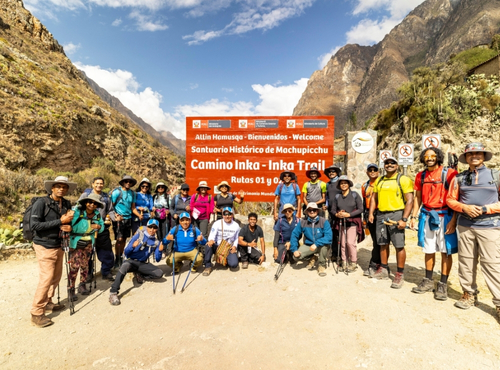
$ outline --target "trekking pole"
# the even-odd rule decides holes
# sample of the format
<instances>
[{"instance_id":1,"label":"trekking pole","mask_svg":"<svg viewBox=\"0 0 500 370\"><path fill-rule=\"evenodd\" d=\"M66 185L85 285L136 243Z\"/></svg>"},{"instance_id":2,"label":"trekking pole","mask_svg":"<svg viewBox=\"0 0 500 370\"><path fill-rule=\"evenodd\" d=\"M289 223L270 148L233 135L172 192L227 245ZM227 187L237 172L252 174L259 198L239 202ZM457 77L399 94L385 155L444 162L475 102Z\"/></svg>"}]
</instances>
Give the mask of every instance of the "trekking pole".
<instances>
[{"instance_id":1,"label":"trekking pole","mask_svg":"<svg viewBox=\"0 0 500 370\"><path fill-rule=\"evenodd\" d=\"M340 238L342 234L342 223L340 218L339 223L339 231L338 242L338 246L336 262L337 265L336 274L338 274L340 266L340 248L341 250Z\"/></svg>"},{"instance_id":2,"label":"trekking pole","mask_svg":"<svg viewBox=\"0 0 500 370\"><path fill-rule=\"evenodd\" d=\"M344 268L344 272L347 274L345 275L349 275L348 266L347 267L348 262L347 253L347 233L346 220L345 218L343 219L344 223L344 246L346 253L346 265Z\"/></svg>"},{"instance_id":3,"label":"trekking pole","mask_svg":"<svg viewBox=\"0 0 500 370\"><path fill-rule=\"evenodd\" d=\"M175 251L174 249L172 253L173 261L173 269L172 273L173 277L173 294L175 295L176 290L175 283Z\"/></svg>"},{"instance_id":4,"label":"trekking pole","mask_svg":"<svg viewBox=\"0 0 500 370\"><path fill-rule=\"evenodd\" d=\"M285 265L284 263L285 257L288 251L285 245L285 248L282 254L279 266L278 267L277 271L274 277L276 283L279 278L284 269Z\"/></svg>"},{"instance_id":5,"label":"trekking pole","mask_svg":"<svg viewBox=\"0 0 500 370\"><path fill-rule=\"evenodd\" d=\"M60 235L60 236L62 240L61 245L65 254L65 261L67 277L67 291L70 311L70 315L74 314L75 311L74 308L73 294L71 290L70 276L69 257L69 237L70 233L61 230Z\"/></svg>"},{"instance_id":6,"label":"trekking pole","mask_svg":"<svg viewBox=\"0 0 500 370\"><path fill-rule=\"evenodd\" d=\"M198 244L197 248L197 252L195 257L190 267L189 271L182 288L181 291L182 294L184 290L187 282L189 278L191 271L194 267L195 262L200 251L200 247ZM174 267L175 269L175 266Z\"/></svg>"},{"instance_id":7,"label":"trekking pole","mask_svg":"<svg viewBox=\"0 0 500 370\"><path fill-rule=\"evenodd\" d=\"M60 290L59 286L60 287L58 283L57 291L57 295L58 305L60 305Z\"/></svg>"}]
</instances>

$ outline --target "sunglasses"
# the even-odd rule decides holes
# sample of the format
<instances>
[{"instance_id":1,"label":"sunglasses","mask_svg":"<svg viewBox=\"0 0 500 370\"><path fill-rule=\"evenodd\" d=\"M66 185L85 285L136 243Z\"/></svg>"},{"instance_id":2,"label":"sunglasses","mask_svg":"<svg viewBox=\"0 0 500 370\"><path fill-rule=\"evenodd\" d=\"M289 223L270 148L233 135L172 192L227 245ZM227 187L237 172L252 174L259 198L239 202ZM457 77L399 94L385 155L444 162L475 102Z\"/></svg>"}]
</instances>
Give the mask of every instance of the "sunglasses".
<instances>
[{"instance_id":1,"label":"sunglasses","mask_svg":"<svg viewBox=\"0 0 500 370\"><path fill-rule=\"evenodd\" d=\"M159 188L163 188L164 190L165 186L161 185L156 187Z\"/></svg>"},{"instance_id":2,"label":"sunglasses","mask_svg":"<svg viewBox=\"0 0 500 370\"><path fill-rule=\"evenodd\" d=\"M230 216L233 214L229 213L224 213L223 216Z\"/></svg>"},{"instance_id":3,"label":"sunglasses","mask_svg":"<svg viewBox=\"0 0 500 370\"><path fill-rule=\"evenodd\" d=\"M184 189L180 190L183 192L186 191L186 192L190 190L188 189Z\"/></svg>"},{"instance_id":4,"label":"sunglasses","mask_svg":"<svg viewBox=\"0 0 500 370\"><path fill-rule=\"evenodd\" d=\"M123 183L133 183L133 181L129 180L124 180Z\"/></svg>"},{"instance_id":5,"label":"sunglasses","mask_svg":"<svg viewBox=\"0 0 500 370\"><path fill-rule=\"evenodd\" d=\"M435 155L427 155L429 156L424 156L424 159L427 160L431 159L435 159L438 157Z\"/></svg>"},{"instance_id":6,"label":"sunglasses","mask_svg":"<svg viewBox=\"0 0 500 370\"><path fill-rule=\"evenodd\" d=\"M315 213L319 211L316 209L309 209L307 210L309 213L313 212L311 213Z\"/></svg>"},{"instance_id":7,"label":"sunglasses","mask_svg":"<svg viewBox=\"0 0 500 370\"><path fill-rule=\"evenodd\" d=\"M286 209L285 212L295 212L291 209Z\"/></svg>"},{"instance_id":8,"label":"sunglasses","mask_svg":"<svg viewBox=\"0 0 500 370\"><path fill-rule=\"evenodd\" d=\"M398 164L394 162L386 162L385 165L388 166L389 164L389 166Z\"/></svg>"},{"instance_id":9,"label":"sunglasses","mask_svg":"<svg viewBox=\"0 0 500 370\"><path fill-rule=\"evenodd\" d=\"M283 175L283 177L291 177L291 175Z\"/></svg>"},{"instance_id":10,"label":"sunglasses","mask_svg":"<svg viewBox=\"0 0 500 370\"><path fill-rule=\"evenodd\" d=\"M148 188L150 187L146 185L142 185L144 186L141 186L141 188Z\"/></svg>"},{"instance_id":11,"label":"sunglasses","mask_svg":"<svg viewBox=\"0 0 500 370\"><path fill-rule=\"evenodd\" d=\"M88 201L87 204L89 205L98 206L99 204L97 202L93 201Z\"/></svg>"},{"instance_id":12,"label":"sunglasses","mask_svg":"<svg viewBox=\"0 0 500 370\"><path fill-rule=\"evenodd\" d=\"M378 172L378 169L372 168L371 168L366 171L368 172Z\"/></svg>"},{"instance_id":13,"label":"sunglasses","mask_svg":"<svg viewBox=\"0 0 500 370\"><path fill-rule=\"evenodd\" d=\"M147 228L157 229L159 228L155 225L149 225L151 226L147 226Z\"/></svg>"}]
</instances>

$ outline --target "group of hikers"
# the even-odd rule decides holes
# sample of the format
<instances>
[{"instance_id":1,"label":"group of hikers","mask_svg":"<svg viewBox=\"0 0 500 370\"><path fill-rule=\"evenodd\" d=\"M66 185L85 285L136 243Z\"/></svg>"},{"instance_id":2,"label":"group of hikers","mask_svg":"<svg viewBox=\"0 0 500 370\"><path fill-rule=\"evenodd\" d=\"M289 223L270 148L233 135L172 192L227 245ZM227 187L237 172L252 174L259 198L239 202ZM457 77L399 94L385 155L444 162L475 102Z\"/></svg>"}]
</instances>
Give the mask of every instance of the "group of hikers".
<instances>
[{"instance_id":1,"label":"group of hikers","mask_svg":"<svg viewBox=\"0 0 500 370\"><path fill-rule=\"evenodd\" d=\"M397 158L389 157L384 160L383 177L377 164L372 163L367 166L368 181L361 187L361 196L353 189L353 182L336 166L327 167L323 173L329 180L324 182L320 171L313 167L305 172L309 180L300 188L295 174L290 171L282 172L275 192L273 258L281 272L285 263L305 262L310 270L317 269L319 276L325 277L329 261L335 262L338 271L348 274L358 269L357 244L369 234L373 245L370 262L362 274L370 278L386 280L392 275L388 264L391 242L396 250L396 268L390 288L400 289L404 283L405 253L405 228L418 231L418 244L424 252L425 278L411 291L418 294L432 292L437 300L447 300L447 280L452 267L453 255L458 253L458 273L463 295L454 305L465 310L479 303L476 276L479 261L498 316L500 316L500 230L499 171L489 169L483 164L493 156L481 143L470 143L457 160L470 168L458 174L455 168L444 167L444 153L438 148L424 148L419 158L425 169L415 176L415 181L400 173ZM244 225L234 218L235 210L234 203L243 204L245 193L241 191L234 195L228 182L223 181L217 185L217 194L213 197L206 181L200 181L195 194L190 195L190 186L186 184L168 190L164 182L157 183L151 195L152 184L146 177L138 182L126 174L109 194L103 192L104 182L102 177L93 178L92 187L81 195L75 207L63 196L75 190L76 185L61 175L52 181L44 181L48 196L37 198L30 211L29 227L33 234L33 245L39 264L40 276L31 311L31 322L39 328L54 324L46 314L63 309L64 305L52 302L62 274L65 255L68 280L68 296L70 308L79 295L90 295L95 262L94 251L101 264L101 277L111 282L109 301L111 305L120 305L119 289L127 273L133 273L133 284L138 287L147 279L160 279L164 274L160 266L148 262L152 256L157 263L165 256L167 265L171 267L175 292L175 276L179 274L185 260L189 262L189 273L199 271L203 264L202 276L209 276L216 262L237 271L240 262L243 269L248 268L249 263L262 264L266 259L264 232L257 224L258 214L248 213L248 223ZM441 276L436 286L432 278L438 252L441 256ZM116 240L114 254L110 234L111 226ZM80 284L75 285L80 271Z\"/></svg>"}]
</instances>

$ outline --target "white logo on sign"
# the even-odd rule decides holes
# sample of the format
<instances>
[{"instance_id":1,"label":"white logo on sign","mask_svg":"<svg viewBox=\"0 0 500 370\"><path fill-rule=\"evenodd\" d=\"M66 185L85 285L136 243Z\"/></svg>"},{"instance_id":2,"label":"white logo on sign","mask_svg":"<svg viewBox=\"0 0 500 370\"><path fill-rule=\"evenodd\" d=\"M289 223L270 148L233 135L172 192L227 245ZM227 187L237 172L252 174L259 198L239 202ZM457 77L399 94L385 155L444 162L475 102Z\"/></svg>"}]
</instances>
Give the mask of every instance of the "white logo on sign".
<instances>
[{"instance_id":1,"label":"white logo on sign","mask_svg":"<svg viewBox=\"0 0 500 370\"><path fill-rule=\"evenodd\" d=\"M287 120L287 128L295 128L295 120Z\"/></svg>"},{"instance_id":2,"label":"white logo on sign","mask_svg":"<svg viewBox=\"0 0 500 370\"><path fill-rule=\"evenodd\" d=\"M247 128L247 120L239 120L239 128Z\"/></svg>"},{"instance_id":3,"label":"white logo on sign","mask_svg":"<svg viewBox=\"0 0 500 370\"><path fill-rule=\"evenodd\" d=\"M351 142L352 144L353 149L357 152L362 154L367 152L370 151L374 144L374 142L373 138L369 133L365 132L358 132L353 138Z\"/></svg>"},{"instance_id":4,"label":"white logo on sign","mask_svg":"<svg viewBox=\"0 0 500 370\"><path fill-rule=\"evenodd\" d=\"M201 121L199 120L193 120L193 128L201 128Z\"/></svg>"}]
</instances>

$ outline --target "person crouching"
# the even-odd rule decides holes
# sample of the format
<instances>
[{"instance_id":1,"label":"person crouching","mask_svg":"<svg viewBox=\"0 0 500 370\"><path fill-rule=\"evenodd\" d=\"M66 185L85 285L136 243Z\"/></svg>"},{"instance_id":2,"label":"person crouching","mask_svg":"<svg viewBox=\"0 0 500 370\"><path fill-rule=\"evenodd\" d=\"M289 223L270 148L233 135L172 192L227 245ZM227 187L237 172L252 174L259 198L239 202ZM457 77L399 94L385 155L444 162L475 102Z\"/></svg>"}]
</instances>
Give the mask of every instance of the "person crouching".
<instances>
[{"instance_id":1,"label":"person crouching","mask_svg":"<svg viewBox=\"0 0 500 370\"><path fill-rule=\"evenodd\" d=\"M147 223L146 231L139 230L131 239L124 251L126 259L119 269L114 282L110 290L110 294L109 301L111 305L117 305L121 304L118 294L120 286L128 272L133 272L134 276L133 281L135 287L139 286L144 282L144 278L157 279L161 278L163 274L162 270L158 267L149 263L149 257L153 252L157 263L162 257L163 246L156 236L159 225L158 219L150 219Z\"/></svg>"}]
</instances>

